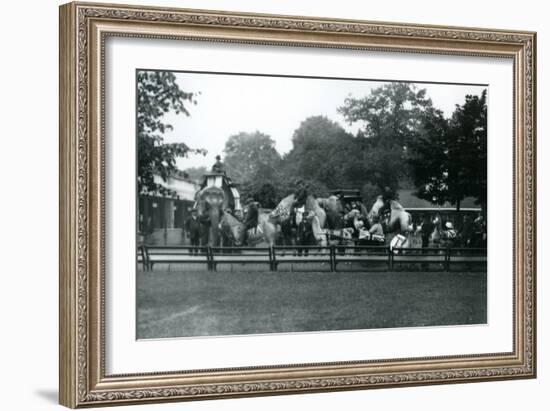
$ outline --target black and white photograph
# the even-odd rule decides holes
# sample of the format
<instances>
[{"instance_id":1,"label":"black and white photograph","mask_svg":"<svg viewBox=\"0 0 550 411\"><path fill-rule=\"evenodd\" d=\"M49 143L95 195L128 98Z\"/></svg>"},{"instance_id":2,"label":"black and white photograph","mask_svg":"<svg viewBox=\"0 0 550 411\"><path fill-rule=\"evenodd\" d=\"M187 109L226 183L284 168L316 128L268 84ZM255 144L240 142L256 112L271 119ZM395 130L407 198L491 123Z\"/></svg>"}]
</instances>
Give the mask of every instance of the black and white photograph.
<instances>
[{"instance_id":1,"label":"black and white photograph","mask_svg":"<svg viewBox=\"0 0 550 411\"><path fill-rule=\"evenodd\" d=\"M148 70L136 71L137 171L137 339L283 333L480 324L487 323L487 120L488 86L481 84L451 84L271 75Z\"/></svg>"}]
</instances>

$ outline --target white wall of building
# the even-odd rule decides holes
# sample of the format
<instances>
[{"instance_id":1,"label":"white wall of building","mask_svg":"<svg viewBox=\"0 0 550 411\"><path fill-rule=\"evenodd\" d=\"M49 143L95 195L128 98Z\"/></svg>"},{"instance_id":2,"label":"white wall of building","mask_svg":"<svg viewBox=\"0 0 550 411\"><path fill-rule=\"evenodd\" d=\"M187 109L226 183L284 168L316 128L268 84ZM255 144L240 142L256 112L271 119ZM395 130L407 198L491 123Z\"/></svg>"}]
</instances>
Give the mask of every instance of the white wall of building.
<instances>
[{"instance_id":1,"label":"white wall of building","mask_svg":"<svg viewBox=\"0 0 550 411\"><path fill-rule=\"evenodd\" d=\"M154 182L162 185L176 193L180 200L195 201L195 194L200 189L199 185L195 183L185 179L178 177L168 177L165 182L159 175L154 175Z\"/></svg>"}]
</instances>

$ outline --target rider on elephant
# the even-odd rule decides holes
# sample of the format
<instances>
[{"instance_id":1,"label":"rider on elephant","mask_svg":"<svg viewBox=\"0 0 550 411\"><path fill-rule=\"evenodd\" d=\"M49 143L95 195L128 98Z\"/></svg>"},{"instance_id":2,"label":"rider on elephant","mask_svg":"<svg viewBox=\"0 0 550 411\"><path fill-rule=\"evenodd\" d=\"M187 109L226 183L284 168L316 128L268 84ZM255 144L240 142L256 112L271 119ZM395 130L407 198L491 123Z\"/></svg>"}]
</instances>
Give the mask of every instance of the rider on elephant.
<instances>
[{"instance_id":1,"label":"rider on elephant","mask_svg":"<svg viewBox=\"0 0 550 411\"><path fill-rule=\"evenodd\" d=\"M215 163L212 167L212 172L220 174L225 174L225 167L223 163L221 161L221 157L222 156L218 155L214 158L216 158L216 162Z\"/></svg>"}]
</instances>

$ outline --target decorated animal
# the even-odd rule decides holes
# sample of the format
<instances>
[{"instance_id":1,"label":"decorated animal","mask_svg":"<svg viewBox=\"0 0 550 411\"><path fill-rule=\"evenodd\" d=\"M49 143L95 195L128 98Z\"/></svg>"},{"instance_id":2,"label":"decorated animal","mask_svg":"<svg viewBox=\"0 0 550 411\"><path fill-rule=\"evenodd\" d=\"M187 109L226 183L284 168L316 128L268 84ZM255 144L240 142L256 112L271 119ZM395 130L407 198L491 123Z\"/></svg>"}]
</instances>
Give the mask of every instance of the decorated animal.
<instances>
[{"instance_id":1,"label":"decorated animal","mask_svg":"<svg viewBox=\"0 0 550 411\"><path fill-rule=\"evenodd\" d=\"M394 200L390 200L390 215L387 224L389 232L408 233L412 230L412 216L404 208L401 204ZM384 208L385 204L382 196L378 196L368 215L369 224L372 224L375 216L383 217L380 213Z\"/></svg>"},{"instance_id":2,"label":"decorated animal","mask_svg":"<svg viewBox=\"0 0 550 411\"><path fill-rule=\"evenodd\" d=\"M393 234L392 238L390 241L390 249L394 252L401 248L407 248L411 247L412 217L404 208L401 204L394 200L390 200L389 203L390 212L387 221L387 232ZM384 218L381 214L385 208L386 204L383 199L383 196L380 195L372 207L368 215L369 224L373 224L374 220L377 215L380 219Z\"/></svg>"},{"instance_id":3,"label":"decorated animal","mask_svg":"<svg viewBox=\"0 0 550 411\"><path fill-rule=\"evenodd\" d=\"M326 221L326 213L324 209L320 206L316 198L309 194L306 199L305 205L305 209L312 218L316 217L317 221L313 223L321 229L325 227Z\"/></svg>"},{"instance_id":4,"label":"decorated animal","mask_svg":"<svg viewBox=\"0 0 550 411\"><path fill-rule=\"evenodd\" d=\"M250 246L256 246L262 244L266 244L269 246L274 246L277 238L278 232L276 224L270 219L270 213L260 212L258 219L258 223L256 227L246 230L245 224L229 213L224 213L221 219L220 228L223 236L231 245L238 246L243 246L245 243L245 236L246 238L246 244Z\"/></svg>"},{"instance_id":5,"label":"decorated animal","mask_svg":"<svg viewBox=\"0 0 550 411\"><path fill-rule=\"evenodd\" d=\"M306 213L313 212L318 217L320 226L323 228L326 223L326 212L320 205L317 199L312 195L307 195L303 204L297 204L295 194L292 194L282 199L275 209L269 214L271 220L279 224L283 221L289 218L293 210L297 206L303 206Z\"/></svg>"},{"instance_id":6,"label":"decorated animal","mask_svg":"<svg viewBox=\"0 0 550 411\"><path fill-rule=\"evenodd\" d=\"M271 211L269 215L272 220L281 222L289 218L291 214L295 202L295 198L294 194L291 194L281 200L275 209Z\"/></svg>"},{"instance_id":7,"label":"decorated animal","mask_svg":"<svg viewBox=\"0 0 550 411\"><path fill-rule=\"evenodd\" d=\"M224 191L220 188L215 186L207 186L196 193L196 207L200 217L207 218L209 222L209 226L207 236L208 245L213 246L218 246L220 243L219 228L219 224L225 197Z\"/></svg>"},{"instance_id":8,"label":"decorated animal","mask_svg":"<svg viewBox=\"0 0 550 411\"><path fill-rule=\"evenodd\" d=\"M220 225L221 235L224 240L224 242L231 246L235 246L239 247L244 245L243 243L245 232L245 224L237 219L236 217L229 213L225 212L222 217L220 221Z\"/></svg>"},{"instance_id":9,"label":"decorated animal","mask_svg":"<svg viewBox=\"0 0 550 411\"><path fill-rule=\"evenodd\" d=\"M331 196L324 198L320 197L316 199L319 206L323 207L326 212L329 213L329 212L340 213L343 211L343 207L341 202L339 198L335 195L331 195Z\"/></svg>"},{"instance_id":10,"label":"decorated animal","mask_svg":"<svg viewBox=\"0 0 550 411\"><path fill-rule=\"evenodd\" d=\"M324 247L328 246L327 245L327 231L323 227L322 221L318 214L311 210L308 217L308 221L311 226L313 237L315 240L316 245ZM322 217L324 210L323 213L320 213ZM326 215L325 218L326 221Z\"/></svg>"}]
</instances>

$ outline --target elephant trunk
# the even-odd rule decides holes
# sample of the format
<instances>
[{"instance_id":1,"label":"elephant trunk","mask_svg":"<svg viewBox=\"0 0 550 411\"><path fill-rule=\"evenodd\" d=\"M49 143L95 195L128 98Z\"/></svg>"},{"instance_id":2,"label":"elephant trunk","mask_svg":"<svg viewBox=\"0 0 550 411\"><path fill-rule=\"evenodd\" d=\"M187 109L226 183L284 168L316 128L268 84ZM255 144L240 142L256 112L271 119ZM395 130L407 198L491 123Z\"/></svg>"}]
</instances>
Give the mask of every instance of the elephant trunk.
<instances>
[{"instance_id":1,"label":"elephant trunk","mask_svg":"<svg viewBox=\"0 0 550 411\"><path fill-rule=\"evenodd\" d=\"M220 219L220 211L219 207L214 206L210 208L209 212L210 220L210 226L209 245L214 247L219 246L220 242L220 231L219 227Z\"/></svg>"}]
</instances>

